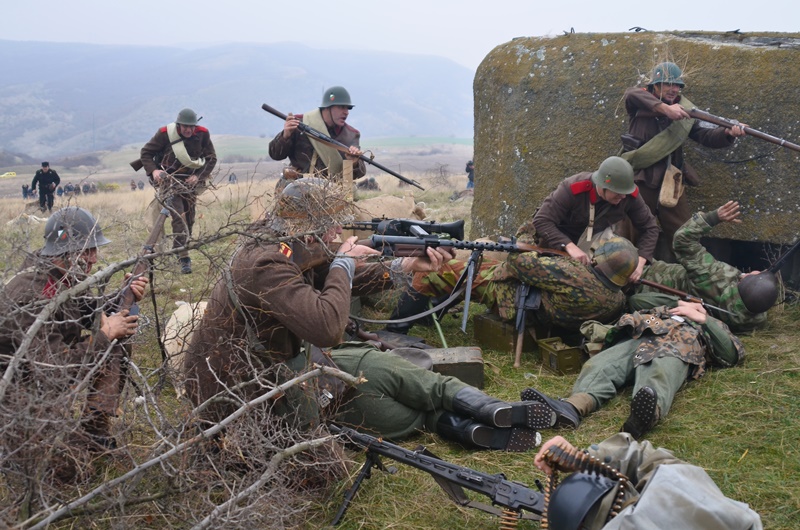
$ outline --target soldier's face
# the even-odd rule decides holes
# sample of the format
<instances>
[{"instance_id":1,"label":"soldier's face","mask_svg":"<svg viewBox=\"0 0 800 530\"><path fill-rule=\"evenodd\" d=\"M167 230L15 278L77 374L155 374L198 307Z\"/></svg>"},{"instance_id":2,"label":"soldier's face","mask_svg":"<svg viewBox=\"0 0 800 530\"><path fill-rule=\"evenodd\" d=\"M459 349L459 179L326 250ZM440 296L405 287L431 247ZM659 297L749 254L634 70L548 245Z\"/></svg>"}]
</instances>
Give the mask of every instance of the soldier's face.
<instances>
[{"instance_id":1,"label":"soldier's face","mask_svg":"<svg viewBox=\"0 0 800 530\"><path fill-rule=\"evenodd\" d=\"M653 93L656 97L669 104L673 104L680 94L681 89L681 85L668 83L661 83L654 85L654 89Z\"/></svg>"},{"instance_id":2,"label":"soldier's face","mask_svg":"<svg viewBox=\"0 0 800 530\"><path fill-rule=\"evenodd\" d=\"M344 125L349 114L349 107L342 105L333 105L335 106L329 107L331 115L331 120L335 125L340 127Z\"/></svg>"},{"instance_id":3,"label":"soldier's face","mask_svg":"<svg viewBox=\"0 0 800 530\"><path fill-rule=\"evenodd\" d=\"M179 132L184 138L189 138L194 135L195 130L197 126L192 126L188 125L178 124Z\"/></svg>"},{"instance_id":4,"label":"soldier's face","mask_svg":"<svg viewBox=\"0 0 800 530\"><path fill-rule=\"evenodd\" d=\"M627 196L625 195L616 193L608 189L602 188L604 189L598 189L598 195L604 200L609 203L613 205L617 205Z\"/></svg>"}]
</instances>

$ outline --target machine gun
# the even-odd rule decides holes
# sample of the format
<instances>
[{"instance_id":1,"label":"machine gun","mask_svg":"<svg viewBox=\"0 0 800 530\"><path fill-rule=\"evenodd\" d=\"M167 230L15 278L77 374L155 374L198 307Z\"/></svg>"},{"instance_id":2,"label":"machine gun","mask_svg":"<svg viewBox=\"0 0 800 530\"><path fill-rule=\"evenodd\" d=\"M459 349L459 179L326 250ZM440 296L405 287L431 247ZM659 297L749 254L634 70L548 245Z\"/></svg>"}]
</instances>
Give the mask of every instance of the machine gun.
<instances>
[{"instance_id":1,"label":"machine gun","mask_svg":"<svg viewBox=\"0 0 800 530\"><path fill-rule=\"evenodd\" d=\"M504 474L489 474L447 462L437 457L425 448L421 446L412 451L369 435L360 433L352 429L330 425L330 431L350 443L366 451L366 461L351 487L345 494L343 502L331 524L336 525L340 522L365 478L370 478L372 466L387 471L380 461L380 455L413 467L430 474L454 502L461 506L475 508L500 517L502 521L501 528L514 528L519 519L540 520L544 509L544 490L537 479L538 490L531 489L527 485L506 479ZM464 491L465 488L485 496L492 500L490 505L470 500Z\"/></svg>"},{"instance_id":2,"label":"machine gun","mask_svg":"<svg viewBox=\"0 0 800 530\"><path fill-rule=\"evenodd\" d=\"M372 221L357 221L349 223L343 226L343 229L350 230L360 230L371 231L378 235L401 236L408 236L413 235L411 231L411 226L416 226L421 228L430 234L445 234L453 239L464 240L464 220L460 220L447 223L437 223L434 221L423 221L411 219L399 219L373 218Z\"/></svg>"},{"instance_id":3,"label":"machine gun","mask_svg":"<svg viewBox=\"0 0 800 530\"><path fill-rule=\"evenodd\" d=\"M328 136L301 122L298 125L298 129L309 137L332 147L344 153L349 153L349 147L346 145ZM359 159L376 167L384 171L406 183L414 186L424 191L424 188L416 181L403 176L374 161L373 159L362 154ZM265 103L266 104L262 104L262 109L285 121L289 117Z\"/></svg>"}]
</instances>

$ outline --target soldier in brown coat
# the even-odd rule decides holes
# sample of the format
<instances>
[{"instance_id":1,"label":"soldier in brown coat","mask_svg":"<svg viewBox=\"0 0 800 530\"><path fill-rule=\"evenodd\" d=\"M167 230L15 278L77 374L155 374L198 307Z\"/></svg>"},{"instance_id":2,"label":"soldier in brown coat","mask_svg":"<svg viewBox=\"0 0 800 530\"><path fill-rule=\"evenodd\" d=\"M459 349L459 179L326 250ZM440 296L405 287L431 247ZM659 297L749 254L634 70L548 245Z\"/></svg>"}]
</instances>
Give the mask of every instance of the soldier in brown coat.
<instances>
[{"instance_id":1,"label":"soldier in brown coat","mask_svg":"<svg viewBox=\"0 0 800 530\"><path fill-rule=\"evenodd\" d=\"M380 254L350 238L332 255L327 247L340 232L344 208L342 187L319 178L304 178L289 184L278 199L275 208L248 231L253 235L242 242L212 293L202 322L192 338L185 362L188 395L198 405L217 395L224 397L203 410L206 421L219 422L239 406L264 392L265 384L287 380L307 368L307 356L317 347L323 349L340 369L353 375L363 374L367 381L341 394L320 400L316 386L292 387L269 410L295 421L295 428L316 425L325 412L337 421L395 439L404 437L425 428L471 447L521 451L535 447L537 435L534 429L554 421L551 413L538 403L506 403L489 396L455 378L446 377L417 366L395 354L358 342L342 342L348 320L351 293L370 294L404 281L408 273L437 270L452 254L444 249L428 249L426 258L399 258L388 263L364 261L366 257Z\"/></svg>"},{"instance_id":2,"label":"soldier in brown coat","mask_svg":"<svg viewBox=\"0 0 800 530\"><path fill-rule=\"evenodd\" d=\"M366 163L357 157L363 153L360 149L360 132L346 123L350 111L354 106L346 89L340 86L334 86L325 91L319 108L304 114L293 115L289 113L282 130L269 144L269 155L274 160L282 160L289 158L293 171L284 174L313 174L320 177L336 180L341 179L342 160L346 158L353 161L353 180L358 179L366 175ZM332 147L311 139L297 128L301 122L351 148L348 154L341 153ZM282 189L288 183L286 176L282 176L277 189Z\"/></svg>"}]
</instances>

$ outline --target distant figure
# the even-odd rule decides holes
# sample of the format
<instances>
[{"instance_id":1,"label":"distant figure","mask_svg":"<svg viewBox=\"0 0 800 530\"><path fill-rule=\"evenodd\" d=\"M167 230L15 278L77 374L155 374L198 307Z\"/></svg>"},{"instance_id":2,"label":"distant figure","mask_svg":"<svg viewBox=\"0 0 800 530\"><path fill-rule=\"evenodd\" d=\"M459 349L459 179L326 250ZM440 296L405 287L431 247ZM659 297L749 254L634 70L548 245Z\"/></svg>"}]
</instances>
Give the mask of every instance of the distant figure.
<instances>
[{"instance_id":1,"label":"distant figure","mask_svg":"<svg viewBox=\"0 0 800 530\"><path fill-rule=\"evenodd\" d=\"M238 181L238 179L235 173L232 172L229 176L229 180L228 178L230 184L236 184Z\"/></svg>"},{"instance_id":2,"label":"distant figure","mask_svg":"<svg viewBox=\"0 0 800 530\"><path fill-rule=\"evenodd\" d=\"M137 189L137 185L134 179L133 178L130 182L130 187L131 191L136 191Z\"/></svg>"},{"instance_id":3,"label":"distant figure","mask_svg":"<svg viewBox=\"0 0 800 530\"><path fill-rule=\"evenodd\" d=\"M374 177L370 177L360 181L356 183L356 187L361 190L369 190L380 191L380 188L375 178Z\"/></svg>"},{"instance_id":4,"label":"distant figure","mask_svg":"<svg viewBox=\"0 0 800 530\"><path fill-rule=\"evenodd\" d=\"M60 182L60 178L56 172L50 169L48 162L42 162L42 168L36 172L30 188L31 194L35 191L38 183L39 189L39 207L43 213L46 209L51 213L54 200L54 193Z\"/></svg>"},{"instance_id":5,"label":"distant figure","mask_svg":"<svg viewBox=\"0 0 800 530\"><path fill-rule=\"evenodd\" d=\"M23 199L27 199L29 194L29 186L27 183L22 185L22 191Z\"/></svg>"},{"instance_id":6,"label":"distant figure","mask_svg":"<svg viewBox=\"0 0 800 530\"><path fill-rule=\"evenodd\" d=\"M472 160L469 160L466 165L465 172L467 173L468 179L467 189L474 189L474 164Z\"/></svg>"},{"instance_id":7,"label":"distant figure","mask_svg":"<svg viewBox=\"0 0 800 530\"><path fill-rule=\"evenodd\" d=\"M354 106L347 90L340 86L334 86L324 92L321 103L318 108L299 115L288 114L283 129L269 144L269 155L274 160L283 160L288 157L298 176L309 174L337 181L341 180L341 176L344 157L353 162L353 180L358 179L366 175L366 163L357 157L363 154L360 148L360 132L346 123L350 111ZM298 129L300 122L318 131L349 147L349 154L341 153L334 148L311 139ZM275 188L281 190L288 184L287 173L285 170Z\"/></svg>"},{"instance_id":8,"label":"distant figure","mask_svg":"<svg viewBox=\"0 0 800 530\"><path fill-rule=\"evenodd\" d=\"M139 190L143 190L145 185L143 181L141 180L140 180L137 185Z\"/></svg>"},{"instance_id":9,"label":"distant figure","mask_svg":"<svg viewBox=\"0 0 800 530\"><path fill-rule=\"evenodd\" d=\"M62 186L59 185L56 189L56 194L59 198L60 197L63 195L64 191L62 187Z\"/></svg>"},{"instance_id":10,"label":"distant figure","mask_svg":"<svg viewBox=\"0 0 800 530\"><path fill-rule=\"evenodd\" d=\"M64 187L64 192L67 197L73 196L74 192L74 185L70 182L68 182Z\"/></svg>"},{"instance_id":11,"label":"distant figure","mask_svg":"<svg viewBox=\"0 0 800 530\"><path fill-rule=\"evenodd\" d=\"M90 193L94 194L98 192L98 188L96 183L94 182L93 181L90 185Z\"/></svg>"},{"instance_id":12,"label":"distant figure","mask_svg":"<svg viewBox=\"0 0 800 530\"><path fill-rule=\"evenodd\" d=\"M82 186L82 192L84 195L88 195L90 193L91 189L90 183L84 182Z\"/></svg>"}]
</instances>

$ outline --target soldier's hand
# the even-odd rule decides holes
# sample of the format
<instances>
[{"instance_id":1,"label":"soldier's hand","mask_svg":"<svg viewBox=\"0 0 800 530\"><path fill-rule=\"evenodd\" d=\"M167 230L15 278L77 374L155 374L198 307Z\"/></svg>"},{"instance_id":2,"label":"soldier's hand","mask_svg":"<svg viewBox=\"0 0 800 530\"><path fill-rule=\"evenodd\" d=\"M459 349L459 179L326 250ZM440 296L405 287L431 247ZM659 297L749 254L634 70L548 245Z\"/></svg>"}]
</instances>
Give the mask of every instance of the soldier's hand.
<instances>
[{"instance_id":1,"label":"soldier's hand","mask_svg":"<svg viewBox=\"0 0 800 530\"><path fill-rule=\"evenodd\" d=\"M426 250L426 257L417 257L413 258L405 257L401 263L402 270L407 273L416 272L435 272L439 270L445 262L455 258L455 254L452 248L438 247L428 247Z\"/></svg>"},{"instance_id":2,"label":"soldier's hand","mask_svg":"<svg viewBox=\"0 0 800 530\"><path fill-rule=\"evenodd\" d=\"M707 319L707 310L699 303L682 301L684 300L679 300L677 306L669 310L671 315L684 317L703 325Z\"/></svg>"},{"instance_id":3,"label":"soldier's hand","mask_svg":"<svg viewBox=\"0 0 800 530\"><path fill-rule=\"evenodd\" d=\"M726 134L733 137L740 137L746 135L745 128L749 126L743 123L739 123L730 128L726 128L725 131Z\"/></svg>"},{"instance_id":4,"label":"soldier's hand","mask_svg":"<svg viewBox=\"0 0 800 530\"><path fill-rule=\"evenodd\" d=\"M109 340L120 339L127 337L136 333L138 326L138 316L134 315L129 315L129 310L124 310L120 312L110 315L101 314L101 326L100 330L107 336Z\"/></svg>"},{"instance_id":5,"label":"soldier's hand","mask_svg":"<svg viewBox=\"0 0 800 530\"><path fill-rule=\"evenodd\" d=\"M674 121L689 118L691 117L685 109L679 104L675 103L675 104L668 105L665 103L656 106L656 108L661 110L661 111L665 116Z\"/></svg>"},{"instance_id":6,"label":"soldier's hand","mask_svg":"<svg viewBox=\"0 0 800 530\"><path fill-rule=\"evenodd\" d=\"M147 285L149 282L148 278L140 275L131 282L129 286L133 294L136 302L140 302L144 295ZM132 276L132 273L125 273L125 282L127 283Z\"/></svg>"},{"instance_id":7,"label":"soldier's hand","mask_svg":"<svg viewBox=\"0 0 800 530\"><path fill-rule=\"evenodd\" d=\"M549 474L554 471L543 458L544 454L553 446L559 446L569 451L567 452L574 452L575 448L564 438L560 436L556 436L551 439L543 443L534 459L534 465L545 473Z\"/></svg>"},{"instance_id":8,"label":"soldier's hand","mask_svg":"<svg viewBox=\"0 0 800 530\"><path fill-rule=\"evenodd\" d=\"M639 257L638 262L637 268L631 274L628 279L628 283L636 284L640 280L643 273L643 270L646 264L646 259L642 257Z\"/></svg>"},{"instance_id":9,"label":"soldier's hand","mask_svg":"<svg viewBox=\"0 0 800 530\"><path fill-rule=\"evenodd\" d=\"M152 174L152 177L155 184L158 185L161 183L162 178L164 178L167 174L165 171L161 170L154 170Z\"/></svg>"},{"instance_id":10,"label":"soldier's hand","mask_svg":"<svg viewBox=\"0 0 800 530\"><path fill-rule=\"evenodd\" d=\"M193 187L198 183L199 179L197 175L191 175L191 176L187 178L185 182L187 186Z\"/></svg>"},{"instance_id":11,"label":"soldier's hand","mask_svg":"<svg viewBox=\"0 0 800 530\"><path fill-rule=\"evenodd\" d=\"M345 157L349 160L358 160L361 155L363 155L363 151L361 151L358 147L354 146L350 146L349 148L349 152L345 154Z\"/></svg>"},{"instance_id":12,"label":"soldier's hand","mask_svg":"<svg viewBox=\"0 0 800 530\"><path fill-rule=\"evenodd\" d=\"M285 121L283 129L283 136L285 139L289 139L298 127L300 122L298 118L291 113L289 113Z\"/></svg>"},{"instance_id":13,"label":"soldier's hand","mask_svg":"<svg viewBox=\"0 0 800 530\"><path fill-rule=\"evenodd\" d=\"M735 201L729 201L718 208L717 212L721 222L728 222L741 223L739 217L741 213L739 203Z\"/></svg>"},{"instance_id":14,"label":"soldier's hand","mask_svg":"<svg viewBox=\"0 0 800 530\"><path fill-rule=\"evenodd\" d=\"M574 259L587 266L590 265L590 260L589 256L576 245L574 243L570 243L566 245L565 250L569 255L573 259Z\"/></svg>"},{"instance_id":15,"label":"soldier's hand","mask_svg":"<svg viewBox=\"0 0 800 530\"><path fill-rule=\"evenodd\" d=\"M357 244L358 238L357 236L351 236L338 248L338 254L354 258L363 256L380 255L380 251L367 246ZM363 260L356 260L356 266L365 261Z\"/></svg>"}]
</instances>

